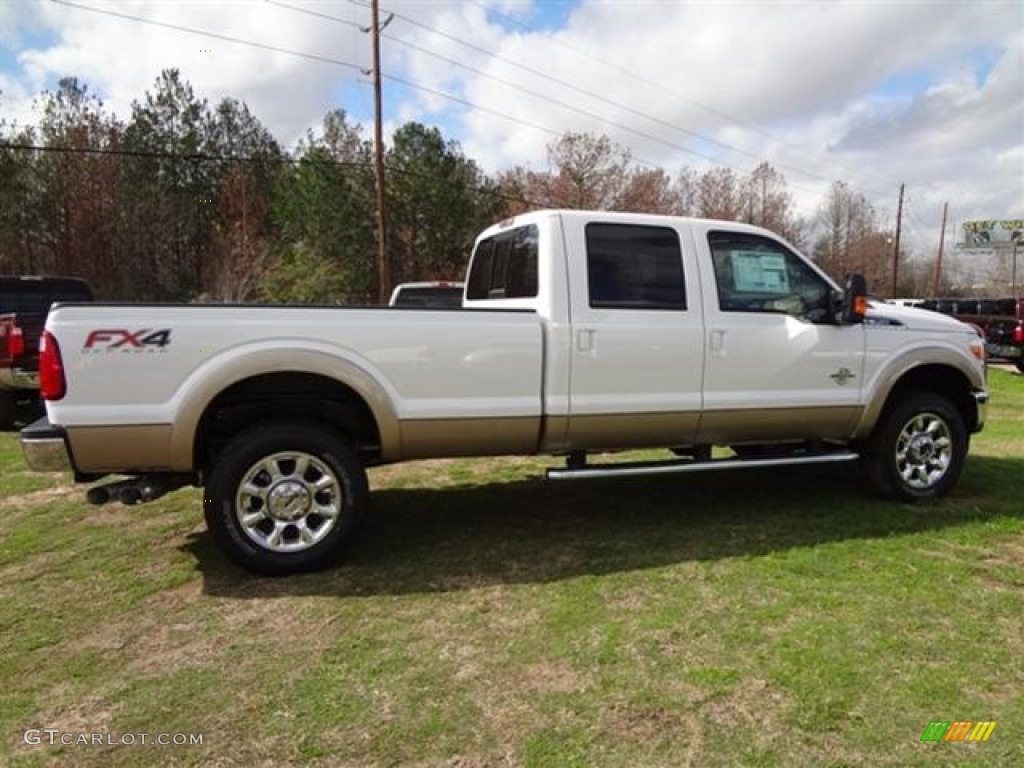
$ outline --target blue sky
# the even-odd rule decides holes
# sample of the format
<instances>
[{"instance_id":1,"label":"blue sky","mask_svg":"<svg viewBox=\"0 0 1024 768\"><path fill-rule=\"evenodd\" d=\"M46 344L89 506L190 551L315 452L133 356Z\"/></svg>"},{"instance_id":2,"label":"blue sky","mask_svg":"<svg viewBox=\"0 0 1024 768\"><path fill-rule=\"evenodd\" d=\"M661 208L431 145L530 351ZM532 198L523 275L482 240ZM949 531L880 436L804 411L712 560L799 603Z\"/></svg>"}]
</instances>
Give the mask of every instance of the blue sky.
<instances>
[{"instance_id":1,"label":"blue sky","mask_svg":"<svg viewBox=\"0 0 1024 768\"><path fill-rule=\"evenodd\" d=\"M943 202L950 202L954 219L1020 217L1024 208L1024 4L1017 0L964 0L885 3L862 0L732 0L692 2L665 0L382 0L383 13L396 13L383 42L383 72L419 87L385 83L385 121L388 132L409 119L437 126L491 173L516 165L545 168L548 145L567 130L607 134L640 161L676 174L684 165L701 170L721 164L743 173L765 160L783 171L802 213L812 216L830 179L843 179L866 193L882 213L893 217L898 184L906 182L915 222L908 236L931 250ZM291 146L334 108L341 107L370 134L372 95L368 77L354 69L67 7L47 0L0 0L0 118L32 123L31 99L65 75L76 75L123 119L164 67L178 67L200 95L214 102L225 96L242 99L283 144ZM364 0L72 0L79 4L369 67L369 38L356 27L370 23Z\"/></svg>"}]
</instances>

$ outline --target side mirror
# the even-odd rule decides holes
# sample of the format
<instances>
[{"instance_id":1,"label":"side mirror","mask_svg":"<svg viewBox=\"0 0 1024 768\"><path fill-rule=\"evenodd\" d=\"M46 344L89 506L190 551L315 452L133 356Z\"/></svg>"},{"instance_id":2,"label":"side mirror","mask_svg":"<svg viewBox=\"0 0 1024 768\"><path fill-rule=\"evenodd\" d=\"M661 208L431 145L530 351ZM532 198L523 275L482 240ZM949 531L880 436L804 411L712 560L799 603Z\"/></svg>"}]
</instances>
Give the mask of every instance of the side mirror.
<instances>
[{"instance_id":1,"label":"side mirror","mask_svg":"<svg viewBox=\"0 0 1024 768\"><path fill-rule=\"evenodd\" d=\"M840 321L844 324L857 324L863 322L868 309L867 284L864 276L854 272L848 278L843 293Z\"/></svg>"}]
</instances>

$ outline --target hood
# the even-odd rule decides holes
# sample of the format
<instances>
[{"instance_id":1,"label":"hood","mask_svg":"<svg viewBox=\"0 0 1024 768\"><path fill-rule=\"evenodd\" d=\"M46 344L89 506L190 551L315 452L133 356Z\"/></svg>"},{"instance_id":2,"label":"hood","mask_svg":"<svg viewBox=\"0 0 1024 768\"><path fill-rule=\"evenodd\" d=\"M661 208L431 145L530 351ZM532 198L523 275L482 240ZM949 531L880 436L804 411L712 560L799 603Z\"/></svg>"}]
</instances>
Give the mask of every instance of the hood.
<instances>
[{"instance_id":1,"label":"hood","mask_svg":"<svg viewBox=\"0 0 1024 768\"><path fill-rule=\"evenodd\" d=\"M973 327L954 318L934 311L892 304L877 300L870 300L865 325L903 326L913 330L931 332L968 332L974 330Z\"/></svg>"}]
</instances>

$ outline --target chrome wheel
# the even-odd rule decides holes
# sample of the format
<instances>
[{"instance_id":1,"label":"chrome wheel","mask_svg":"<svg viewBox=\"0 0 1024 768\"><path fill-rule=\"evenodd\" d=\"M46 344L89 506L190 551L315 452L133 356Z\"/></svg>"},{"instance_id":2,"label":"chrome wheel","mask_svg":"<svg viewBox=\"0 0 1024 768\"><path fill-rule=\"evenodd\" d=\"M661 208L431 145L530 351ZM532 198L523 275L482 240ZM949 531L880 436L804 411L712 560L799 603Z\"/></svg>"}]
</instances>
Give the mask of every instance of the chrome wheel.
<instances>
[{"instance_id":1,"label":"chrome wheel","mask_svg":"<svg viewBox=\"0 0 1024 768\"><path fill-rule=\"evenodd\" d=\"M951 430L946 421L935 413L922 412L917 414L904 425L898 436L896 443L896 455L897 469L904 482L911 488L917 490L927 490L939 483L946 474L953 459L953 443Z\"/></svg>"},{"instance_id":2,"label":"chrome wheel","mask_svg":"<svg viewBox=\"0 0 1024 768\"><path fill-rule=\"evenodd\" d=\"M344 497L339 479L327 464L312 455L297 451L286 451L266 456L250 466L243 475L236 494L235 513L241 528L248 538L264 549L275 552L290 553L308 549L324 539L337 524L344 505Z\"/></svg>"}]
</instances>

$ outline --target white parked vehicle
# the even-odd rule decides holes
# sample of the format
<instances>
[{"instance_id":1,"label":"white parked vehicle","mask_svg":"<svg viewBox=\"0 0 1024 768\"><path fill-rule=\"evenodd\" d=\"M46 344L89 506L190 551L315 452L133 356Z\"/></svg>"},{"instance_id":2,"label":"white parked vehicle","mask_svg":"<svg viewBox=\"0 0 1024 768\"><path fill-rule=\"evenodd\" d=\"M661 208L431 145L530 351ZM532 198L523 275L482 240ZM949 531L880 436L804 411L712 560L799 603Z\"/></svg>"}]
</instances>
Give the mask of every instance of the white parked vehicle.
<instances>
[{"instance_id":1,"label":"white parked vehicle","mask_svg":"<svg viewBox=\"0 0 1024 768\"><path fill-rule=\"evenodd\" d=\"M394 307L429 308L461 308L463 298L464 284L460 282L438 281L430 282L411 282L399 284L393 291L389 301L389 306Z\"/></svg>"},{"instance_id":2,"label":"white parked vehicle","mask_svg":"<svg viewBox=\"0 0 1024 768\"><path fill-rule=\"evenodd\" d=\"M983 429L987 400L983 343L969 326L935 313L885 304L869 305L863 279L855 276L842 291L814 265L772 232L740 223L608 212L540 211L505 221L484 231L475 242L461 311L250 306L57 305L48 317L40 369L48 416L21 433L29 463L40 470L70 466L83 483L116 473L130 478L89 490L90 501L138 503L185 484L203 485L206 521L217 542L233 560L259 573L280 574L324 567L349 543L367 509L366 466L429 457L548 453L567 456L566 466L548 474L560 478L861 460L873 488L906 501L939 496L954 486L965 462L970 434ZM672 448L680 458L660 464L587 465L588 453L656 446ZM710 459L712 445L732 446L736 459Z\"/></svg>"}]
</instances>

